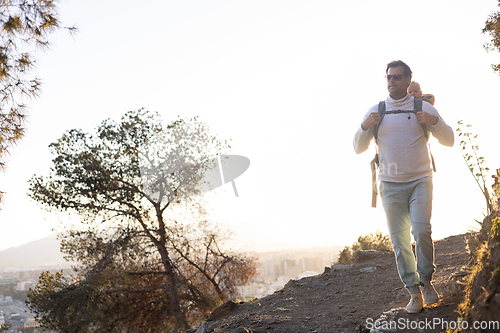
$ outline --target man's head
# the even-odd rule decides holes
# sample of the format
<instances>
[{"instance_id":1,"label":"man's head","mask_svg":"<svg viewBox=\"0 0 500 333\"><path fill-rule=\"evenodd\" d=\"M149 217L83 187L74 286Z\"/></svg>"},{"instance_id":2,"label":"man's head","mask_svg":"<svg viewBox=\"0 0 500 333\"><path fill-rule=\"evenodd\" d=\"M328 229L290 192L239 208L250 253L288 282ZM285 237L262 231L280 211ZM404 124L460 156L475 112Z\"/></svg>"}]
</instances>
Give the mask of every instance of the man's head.
<instances>
[{"instance_id":1,"label":"man's head","mask_svg":"<svg viewBox=\"0 0 500 333\"><path fill-rule=\"evenodd\" d=\"M400 99L404 97L407 93L407 89L411 83L412 73L410 67L402 61L400 60L391 62L387 66L386 71L387 85L390 96L394 99Z\"/></svg>"},{"instance_id":2,"label":"man's head","mask_svg":"<svg viewBox=\"0 0 500 333\"><path fill-rule=\"evenodd\" d=\"M417 82L413 81L412 81L409 86L407 90L408 93L415 98L420 99L422 98L422 92L420 86Z\"/></svg>"}]
</instances>

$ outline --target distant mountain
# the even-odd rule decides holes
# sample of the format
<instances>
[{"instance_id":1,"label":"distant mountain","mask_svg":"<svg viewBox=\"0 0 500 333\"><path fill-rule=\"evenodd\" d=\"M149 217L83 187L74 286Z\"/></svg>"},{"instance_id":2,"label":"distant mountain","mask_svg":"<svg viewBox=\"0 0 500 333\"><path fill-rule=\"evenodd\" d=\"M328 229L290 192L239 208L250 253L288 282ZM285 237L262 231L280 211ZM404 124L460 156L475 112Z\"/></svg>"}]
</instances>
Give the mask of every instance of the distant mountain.
<instances>
[{"instance_id":1,"label":"distant mountain","mask_svg":"<svg viewBox=\"0 0 500 333\"><path fill-rule=\"evenodd\" d=\"M57 234L54 233L47 237L21 245L21 246L9 248L0 252L0 269L11 268L38 268L65 265L63 266L70 265L63 257L63 255L60 251L60 243L57 239Z\"/></svg>"}]
</instances>

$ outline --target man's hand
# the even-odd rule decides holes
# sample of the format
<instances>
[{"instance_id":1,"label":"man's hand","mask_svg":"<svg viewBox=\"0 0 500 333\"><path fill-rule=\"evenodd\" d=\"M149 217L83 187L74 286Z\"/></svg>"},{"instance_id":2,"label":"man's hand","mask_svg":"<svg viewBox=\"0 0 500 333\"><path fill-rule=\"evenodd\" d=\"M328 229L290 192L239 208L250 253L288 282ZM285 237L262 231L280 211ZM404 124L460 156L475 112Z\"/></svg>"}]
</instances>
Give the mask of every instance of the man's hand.
<instances>
[{"instance_id":1,"label":"man's hand","mask_svg":"<svg viewBox=\"0 0 500 333\"><path fill-rule=\"evenodd\" d=\"M381 115L377 112L372 112L365 120L361 125L363 131L365 131L369 128L376 124L379 124L381 121Z\"/></svg>"},{"instance_id":2,"label":"man's hand","mask_svg":"<svg viewBox=\"0 0 500 333\"><path fill-rule=\"evenodd\" d=\"M416 113L417 117L417 121L418 120L420 124L433 125L437 124L438 120L439 121L438 117L432 115L424 111L420 111Z\"/></svg>"}]
</instances>

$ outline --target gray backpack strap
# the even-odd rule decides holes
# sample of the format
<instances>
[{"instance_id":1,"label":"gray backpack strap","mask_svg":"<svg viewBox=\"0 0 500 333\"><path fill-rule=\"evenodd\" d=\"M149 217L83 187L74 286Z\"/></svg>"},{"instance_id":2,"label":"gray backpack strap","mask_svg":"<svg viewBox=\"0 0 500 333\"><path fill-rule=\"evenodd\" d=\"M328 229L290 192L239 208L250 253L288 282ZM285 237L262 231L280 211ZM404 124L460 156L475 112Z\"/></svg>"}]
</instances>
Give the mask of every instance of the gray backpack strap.
<instances>
[{"instance_id":1,"label":"gray backpack strap","mask_svg":"<svg viewBox=\"0 0 500 333\"><path fill-rule=\"evenodd\" d=\"M378 152L370 163L372 176L372 207L376 207L378 191L377 189L376 170L379 164L378 156Z\"/></svg>"},{"instance_id":2,"label":"gray backpack strap","mask_svg":"<svg viewBox=\"0 0 500 333\"><path fill-rule=\"evenodd\" d=\"M414 99L414 110L417 112L422 111L422 99ZM421 125L423 129L426 140L430 139L429 138L429 134L427 129L427 125L425 124L421 124Z\"/></svg>"},{"instance_id":3,"label":"gray backpack strap","mask_svg":"<svg viewBox=\"0 0 500 333\"><path fill-rule=\"evenodd\" d=\"M370 163L372 176L372 207L376 208L377 196L378 194L376 176L376 168L378 168L379 164L378 154L377 152L374 158ZM378 107L378 112L381 116L381 121L382 121L385 114L386 108L385 101L380 101ZM378 130L381 122L380 123L373 126L375 143L376 142L377 143L378 134Z\"/></svg>"},{"instance_id":4,"label":"gray backpack strap","mask_svg":"<svg viewBox=\"0 0 500 333\"><path fill-rule=\"evenodd\" d=\"M377 142L378 136L378 131L380 124L382 121L385 114L386 108L385 101L380 101L378 107L378 112L381 116L381 122L378 124L373 125L374 135L375 142Z\"/></svg>"},{"instance_id":5,"label":"gray backpack strap","mask_svg":"<svg viewBox=\"0 0 500 333\"><path fill-rule=\"evenodd\" d=\"M422 99L414 99L414 109L417 111L422 111Z\"/></svg>"},{"instance_id":6,"label":"gray backpack strap","mask_svg":"<svg viewBox=\"0 0 500 333\"><path fill-rule=\"evenodd\" d=\"M414 108L416 112L421 111L422 111L422 100L420 99L414 99ZM429 151L431 159L432 167L433 171L436 172L436 168L434 159L432 153L430 149L430 145L428 144ZM430 139L429 138L429 132L426 124L421 124L423 129L426 140Z\"/></svg>"}]
</instances>

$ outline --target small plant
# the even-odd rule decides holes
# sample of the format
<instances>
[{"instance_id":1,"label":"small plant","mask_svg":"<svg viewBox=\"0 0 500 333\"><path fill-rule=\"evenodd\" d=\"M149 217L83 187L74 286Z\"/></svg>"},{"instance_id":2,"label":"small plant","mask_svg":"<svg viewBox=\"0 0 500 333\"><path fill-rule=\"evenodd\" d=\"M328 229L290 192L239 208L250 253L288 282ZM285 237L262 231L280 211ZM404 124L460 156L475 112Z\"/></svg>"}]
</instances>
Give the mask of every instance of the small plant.
<instances>
[{"instance_id":1,"label":"small plant","mask_svg":"<svg viewBox=\"0 0 500 333\"><path fill-rule=\"evenodd\" d=\"M498 211L500 210L500 169L496 169L496 174L492 175L493 180L494 178L494 183L492 186L493 191L492 194L493 198L492 198L494 209Z\"/></svg>"},{"instance_id":2,"label":"small plant","mask_svg":"<svg viewBox=\"0 0 500 333\"><path fill-rule=\"evenodd\" d=\"M500 218L496 217L498 218L493 219L492 230L492 235L494 239L498 242L500 242Z\"/></svg>"},{"instance_id":3,"label":"small plant","mask_svg":"<svg viewBox=\"0 0 500 333\"><path fill-rule=\"evenodd\" d=\"M458 132L458 136L462 136L462 141L460 142L461 152L462 156L481 191L486 201L486 205L487 215L490 215L492 211L492 203L486 184L486 175L489 171L488 167L484 166L485 162L484 157L478 155L479 145L472 141L478 138L478 134L473 135L473 133L469 131L462 131L463 121L459 119L458 123L459 127L455 130ZM467 123L466 127L469 128L473 126Z\"/></svg>"}]
</instances>

